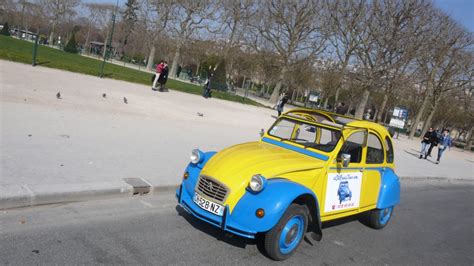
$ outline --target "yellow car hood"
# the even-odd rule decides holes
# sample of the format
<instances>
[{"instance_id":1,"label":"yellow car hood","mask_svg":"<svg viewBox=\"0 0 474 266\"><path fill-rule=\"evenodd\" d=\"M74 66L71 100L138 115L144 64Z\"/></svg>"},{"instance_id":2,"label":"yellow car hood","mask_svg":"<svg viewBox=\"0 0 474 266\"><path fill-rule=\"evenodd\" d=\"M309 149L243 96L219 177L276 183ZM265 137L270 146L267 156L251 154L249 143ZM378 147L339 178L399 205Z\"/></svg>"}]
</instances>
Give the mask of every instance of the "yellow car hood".
<instances>
[{"instance_id":1,"label":"yellow car hood","mask_svg":"<svg viewBox=\"0 0 474 266\"><path fill-rule=\"evenodd\" d=\"M228 187L231 192L227 200L232 205L244 194L244 190L253 175L258 174L262 174L266 179L274 178L287 173L316 169L324 167L325 162L316 158L312 157L290 150L274 145L263 142L250 142L229 147L215 154L206 164L201 172L201 175L209 176L219 181Z\"/></svg>"}]
</instances>

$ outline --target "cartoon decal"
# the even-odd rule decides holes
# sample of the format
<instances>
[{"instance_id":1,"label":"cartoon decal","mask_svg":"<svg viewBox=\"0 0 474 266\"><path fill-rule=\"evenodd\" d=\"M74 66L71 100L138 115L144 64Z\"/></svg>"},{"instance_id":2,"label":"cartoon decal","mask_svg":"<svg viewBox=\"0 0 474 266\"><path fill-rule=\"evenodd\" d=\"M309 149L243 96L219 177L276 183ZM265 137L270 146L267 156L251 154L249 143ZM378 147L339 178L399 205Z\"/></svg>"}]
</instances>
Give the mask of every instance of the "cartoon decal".
<instances>
[{"instance_id":1,"label":"cartoon decal","mask_svg":"<svg viewBox=\"0 0 474 266\"><path fill-rule=\"evenodd\" d=\"M355 208L359 207L361 186L362 182L362 172L355 172L353 173L332 173L328 174L328 179L326 191L325 212L329 212Z\"/></svg>"}]
</instances>

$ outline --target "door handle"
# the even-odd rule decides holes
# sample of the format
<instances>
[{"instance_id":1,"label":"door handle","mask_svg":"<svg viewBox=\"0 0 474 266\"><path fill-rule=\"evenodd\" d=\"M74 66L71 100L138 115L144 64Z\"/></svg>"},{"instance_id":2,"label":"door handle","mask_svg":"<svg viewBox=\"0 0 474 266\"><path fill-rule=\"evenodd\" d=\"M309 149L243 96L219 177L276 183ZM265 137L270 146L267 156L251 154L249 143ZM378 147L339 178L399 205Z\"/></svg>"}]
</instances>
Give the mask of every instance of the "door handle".
<instances>
[{"instance_id":1,"label":"door handle","mask_svg":"<svg viewBox=\"0 0 474 266\"><path fill-rule=\"evenodd\" d=\"M362 168L359 169L360 172L364 172L364 169Z\"/></svg>"}]
</instances>

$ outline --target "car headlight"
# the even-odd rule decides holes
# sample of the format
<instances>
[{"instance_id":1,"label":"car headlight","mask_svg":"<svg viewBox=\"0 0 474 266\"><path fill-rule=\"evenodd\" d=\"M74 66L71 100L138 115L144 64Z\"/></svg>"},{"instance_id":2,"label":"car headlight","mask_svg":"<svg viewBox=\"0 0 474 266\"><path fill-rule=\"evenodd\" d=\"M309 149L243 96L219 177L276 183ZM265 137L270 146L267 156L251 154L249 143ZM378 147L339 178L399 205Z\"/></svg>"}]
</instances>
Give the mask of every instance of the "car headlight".
<instances>
[{"instance_id":1,"label":"car headlight","mask_svg":"<svg viewBox=\"0 0 474 266\"><path fill-rule=\"evenodd\" d=\"M266 180L262 175L258 174L257 174L253 176L252 177L249 183L249 188L254 192L259 192L264 189L264 188L266 184Z\"/></svg>"},{"instance_id":2,"label":"car headlight","mask_svg":"<svg viewBox=\"0 0 474 266\"><path fill-rule=\"evenodd\" d=\"M196 164L201 163L204 159L204 153L197 149L193 149L191 152L190 159L191 163Z\"/></svg>"}]
</instances>

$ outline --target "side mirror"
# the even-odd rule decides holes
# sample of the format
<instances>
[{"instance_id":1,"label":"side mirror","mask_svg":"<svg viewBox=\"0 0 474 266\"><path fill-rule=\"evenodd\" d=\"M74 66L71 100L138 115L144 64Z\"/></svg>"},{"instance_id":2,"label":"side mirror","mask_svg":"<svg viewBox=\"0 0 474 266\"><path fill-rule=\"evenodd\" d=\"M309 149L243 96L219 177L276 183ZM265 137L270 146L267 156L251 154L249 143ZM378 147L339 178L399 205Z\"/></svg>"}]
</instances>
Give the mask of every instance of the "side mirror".
<instances>
[{"instance_id":1,"label":"side mirror","mask_svg":"<svg viewBox=\"0 0 474 266\"><path fill-rule=\"evenodd\" d=\"M348 167L349 164L351 159L351 155L346 153L342 153L340 159L342 163L343 167Z\"/></svg>"},{"instance_id":2,"label":"side mirror","mask_svg":"<svg viewBox=\"0 0 474 266\"><path fill-rule=\"evenodd\" d=\"M265 133L264 129L262 128L259 133L261 138L262 136L263 138L263 136Z\"/></svg>"}]
</instances>

